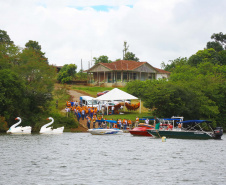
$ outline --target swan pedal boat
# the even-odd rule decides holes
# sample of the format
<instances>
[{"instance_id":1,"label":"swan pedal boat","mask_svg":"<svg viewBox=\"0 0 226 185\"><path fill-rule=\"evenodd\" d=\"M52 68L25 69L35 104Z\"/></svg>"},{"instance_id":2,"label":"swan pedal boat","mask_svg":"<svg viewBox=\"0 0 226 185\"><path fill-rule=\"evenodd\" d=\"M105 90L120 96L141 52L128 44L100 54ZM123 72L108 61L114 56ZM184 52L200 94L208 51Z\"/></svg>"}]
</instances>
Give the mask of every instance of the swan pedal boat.
<instances>
[{"instance_id":1,"label":"swan pedal boat","mask_svg":"<svg viewBox=\"0 0 226 185\"><path fill-rule=\"evenodd\" d=\"M49 125L53 124L54 120L52 117L48 117L50 118L47 118L47 120L51 120L51 122L46 124L42 126L39 133L42 134L62 134L64 129L64 127L60 127L55 129L51 129L53 128L47 126L51 126Z\"/></svg>"},{"instance_id":2,"label":"swan pedal boat","mask_svg":"<svg viewBox=\"0 0 226 185\"><path fill-rule=\"evenodd\" d=\"M104 135L117 134L121 134L124 132L122 130L114 128L110 129L104 128L95 128L93 129L88 129L88 132L92 134L93 135Z\"/></svg>"},{"instance_id":3,"label":"swan pedal boat","mask_svg":"<svg viewBox=\"0 0 226 185\"><path fill-rule=\"evenodd\" d=\"M31 134L31 129L33 129L29 126L21 127L23 126L17 127L22 121L23 120L19 117L18 117L16 118L15 119L15 120L19 120L18 122L11 126L7 132L9 134Z\"/></svg>"}]
</instances>

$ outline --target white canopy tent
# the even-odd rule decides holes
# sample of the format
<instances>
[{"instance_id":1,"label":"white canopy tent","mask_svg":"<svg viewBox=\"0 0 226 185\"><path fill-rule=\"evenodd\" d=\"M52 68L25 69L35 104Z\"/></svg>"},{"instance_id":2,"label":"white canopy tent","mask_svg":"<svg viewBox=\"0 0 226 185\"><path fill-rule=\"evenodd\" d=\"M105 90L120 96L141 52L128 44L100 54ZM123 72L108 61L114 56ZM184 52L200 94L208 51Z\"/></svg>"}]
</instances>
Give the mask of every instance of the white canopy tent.
<instances>
[{"instance_id":1,"label":"white canopy tent","mask_svg":"<svg viewBox=\"0 0 226 185\"><path fill-rule=\"evenodd\" d=\"M113 89L107 93L96 98L94 99L101 101L107 101L122 100L125 102L125 100L138 99L138 98L132 95L121 90L117 88L115 88ZM140 100L140 114L141 112L141 98Z\"/></svg>"}]
</instances>

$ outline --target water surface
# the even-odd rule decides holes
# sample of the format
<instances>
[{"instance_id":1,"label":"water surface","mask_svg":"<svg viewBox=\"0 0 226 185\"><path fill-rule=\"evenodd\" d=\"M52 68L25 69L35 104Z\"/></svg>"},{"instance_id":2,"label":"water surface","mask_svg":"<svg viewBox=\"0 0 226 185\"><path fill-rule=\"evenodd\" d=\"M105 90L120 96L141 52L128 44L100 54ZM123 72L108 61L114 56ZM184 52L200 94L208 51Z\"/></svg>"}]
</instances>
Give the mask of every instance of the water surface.
<instances>
[{"instance_id":1,"label":"water surface","mask_svg":"<svg viewBox=\"0 0 226 185\"><path fill-rule=\"evenodd\" d=\"M61 135L41 135L37 134L25 135L8 135L4 134L0 135L0 141L1 145L0 152L0 184L41 184L118 184L181 184L207 184L225 184L226 180L226 139L223 135L223 140L194 140L172 139L166 139L166 142L162 142L161 139L155 139L147 137L135 137L127 133L120 135L106 135L100 136L87 133L64 133Z\"/></svg>"}]
</instances>

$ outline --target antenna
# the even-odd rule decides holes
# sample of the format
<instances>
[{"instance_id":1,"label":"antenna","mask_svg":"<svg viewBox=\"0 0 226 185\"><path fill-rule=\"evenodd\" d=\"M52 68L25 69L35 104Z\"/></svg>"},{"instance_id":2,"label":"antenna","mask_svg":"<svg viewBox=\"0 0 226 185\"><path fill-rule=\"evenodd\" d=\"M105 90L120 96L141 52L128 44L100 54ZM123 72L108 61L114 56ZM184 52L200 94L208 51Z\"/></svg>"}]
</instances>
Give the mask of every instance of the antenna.
<instances>
[{"instance_id":1,"label":"antenna","mask_svg":"<svg viewBox=\"0 0 226 185\"><path fill-rule=\"evenodd\" d=\"M81 58L81 71L83 71L82 60Z\"/></svg>"},{"instance_id":2,"label":"antenna","mask_svg":"<svg viewBox=\"0 0 226 185\"><path fill-rule=\"evenodd\" d=\"M92 65L92 49L91 51L91 67Z\"/></svg>"}]
</instances>

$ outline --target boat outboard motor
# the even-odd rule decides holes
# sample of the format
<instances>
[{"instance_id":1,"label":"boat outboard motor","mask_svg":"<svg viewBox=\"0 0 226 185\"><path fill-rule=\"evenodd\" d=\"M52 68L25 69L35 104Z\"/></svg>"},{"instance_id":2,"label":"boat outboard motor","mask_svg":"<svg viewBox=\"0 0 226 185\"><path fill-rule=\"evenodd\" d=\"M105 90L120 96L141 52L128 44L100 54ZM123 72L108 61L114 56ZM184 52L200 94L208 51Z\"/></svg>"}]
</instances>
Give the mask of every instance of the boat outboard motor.
<instances>
[{"instance_id":1,"label":"boat outboard motor","mask_svg":"<svg viewBox=\"0 0 226 185\"><path fill-rule=\"evenodd\" d=\"M221 139L221 137L223 134L223 128L221 127L216 127L216 129L214 131L213 138L216 139Z\"/></svg>"}]
</instances>

